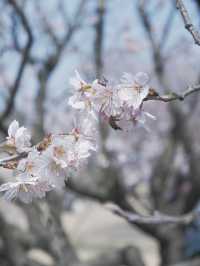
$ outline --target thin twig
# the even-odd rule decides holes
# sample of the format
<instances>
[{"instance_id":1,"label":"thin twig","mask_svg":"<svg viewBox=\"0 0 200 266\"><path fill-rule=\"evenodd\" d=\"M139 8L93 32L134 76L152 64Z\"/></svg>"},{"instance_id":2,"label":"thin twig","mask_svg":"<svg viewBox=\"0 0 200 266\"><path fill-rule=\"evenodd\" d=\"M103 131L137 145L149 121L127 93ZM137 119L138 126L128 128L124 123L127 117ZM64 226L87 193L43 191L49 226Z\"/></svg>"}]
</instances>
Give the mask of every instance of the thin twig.
<instances>
[{"instance_id":1,"label":"thin twig","mask_svg":"<svg viewBox=\"0 0 200 266\"><path fill-rule=\"evenodd\" d=\"M174 20L176 8L175 10L174 5L172 5L171 9L167 18L163 29L162 32L159 44L158 45L158 49L161 51L163 51L164 48L167 43L167 41L169 37L170 33L172 29L172 25Z\"/></svg>"},{"instance_id":2,"label":"thin twig","mask_svg":"<svg viewBox=\"0 0 200 266\"><path fill-rule=\"evenodd\" d=\"M5 118L9 115L13 108L15 97L20 85L21 80L25 69L26 64L28 61L29 55L33 41L33 37L32 33L31 28L25 14L24 15L23 9L19 6L15 0L8 0L8 2L13 8L19 17L23 26L24 30L26 31L28 40L24 49L23 54L20 65L13 84L9 98L8 102L5 109L1 115L0 117L1 127L2 129L3 127L3 122Z\"/></svg>"},{"instance_id":3,"label":"thin twig","mask_svg":"<svg viewBox=\"0 0 200 266\"><path fill-rule=\"evenodd\" d=\"M150 215L146 216L129 212L123 210L119 207L117 205L111 204L107 204L106 207L114 213L128 221L131 224L136 224L134 223L143 224L149 224L153 225L166 224L188 225L189 224L196 218L196 214L193 212L184 215L176 216L172 216L168 215L158 212L156 212L152 215Z\"/></svg>"},{"instance_id":4,"label":"thin twig","mask_svg":"<svg viewBox=\"0 0 200 266\"><path fill-rule=\"evenodd\" d=\"M169 94L161 95L163 96L159 95L151 96L152 95L146 96L148 97L144 100L146 101L150 100L154 100L166 102L170 102L175 100L179 100L181 101L185 100L185 98L191 94L195 93L196 92L200 91L200 84L192 86L189 86L183 93L179 94L174 92L170 92Z\"/></svg>"},{"instance_id":5,"label":"thin twig","mask_svg":"<svg viewBox=\"0 0 200 266\"><path fill-rule=\"evenodd\" d=\"M19 160L23 158L27 157L28 153L24 152L22 153L13 155L2 159L0 159L0 166L5 166L6 163Z\"/></svg>"},{"instance_id":6,"label":"thin twig","mask_svg":"<svg viewBox=\"0 0 200 266\"><path fill-rule=\"evenodd\" d=\"M180 12L181 16L182 16L185 27L192 36L195 42L195 44L199 45L200 47L200 33L197 31L192 23L191 19L187 10L182 0L176 0L176 4L177 8Z\"/></svg>"},{"instance_id":7,"label":"thin twig","mask_svg":"<svg viewBox=\"0 0 200 266\"><path fill-rule=\"evenodd\" d=\"M104 202L109 200L109 199L106 194L100 193L99 191L90 189L89 187L84 186L76 184L69 178L69 179L65 181L66 188L70 190L80 196L83 197L89 198L99 202L104 203Z\"/></svg>"}]
</instances>

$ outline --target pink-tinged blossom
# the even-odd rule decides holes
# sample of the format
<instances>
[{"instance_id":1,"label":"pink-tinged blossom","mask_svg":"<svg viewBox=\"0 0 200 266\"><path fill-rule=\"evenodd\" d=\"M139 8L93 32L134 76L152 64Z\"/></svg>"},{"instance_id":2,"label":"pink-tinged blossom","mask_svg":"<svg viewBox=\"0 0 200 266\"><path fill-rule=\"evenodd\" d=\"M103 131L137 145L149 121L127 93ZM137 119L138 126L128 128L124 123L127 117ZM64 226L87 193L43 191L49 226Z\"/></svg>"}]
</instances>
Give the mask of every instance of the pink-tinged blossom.
<instances>
[{"instance_id":1,"label":"pink-tinged blossom","mask_svg":"<svg viewBox=\"0 0 200 266\"><path fill-rule=\"evenodd\" d=\"M88 115L85 119L81 119L83 120L73 128L71 132L72 136L74 136L75 142L71 150L71 157L73 152L75 154L73 155L76 159L76 160L80 161L84 160L90 156L92 151L97 151L97 146L96 142L97 136L96 128L94 125L95 121L89 116ZM76 161L76 165L80 164Z\"/></svg>"},{"instance_id":2,"label":"pink-tinged blossom","mask_svg":"<svg viewBox=\"0 0 200 266\"><path fill-rule=\"evenodd\" d=\"M75 141L73 136L71 135L65 135L63 136L55 136L52 141L52 145L47 150L49 154L52 158L56 164L58 166L63 169L67 168L68 166L68 152L73 148Z\"/></svg>"},{"instance_id":3,"label":"pink-tinged blossom","mask_svg":"<svg viewBox=\"0 0 200 266\"><path fill-rule=\"evenodd\" d=\"M86 140L90 142L91 144L92 149L95 150L97 149L97 145L96 142L97 136L96 121L90 116L89 115L85 117L86 118L81 117L74 122L74 126L70 133L75 139L75 141L79 141Z\"/></svg>"},{"instance_id":4,"label":"pink-tinged blossom","mask_svg":"<svg viewBox=\"0 0 200 266\"><path fill-rule=\"evenodd\" d=\"M84 88L87 88L89 84L85 81L82 78L77 70L75 70L75 77L70 78L70 83L75 89L76 90L78 91L82 89L84 90Z\"/></svg>"},{"instance_id":5,"label":"pink-tinged blossom","mask_svg":"<svg viewBox=\"0 0 200 266\"><path fill-rule=\"evenodd\" d=\"M71 169L69 170L77 170L87 161L88 157L90 157L92 151L96 151L96 149L93 144L89 141L85 140L80 140L76 142L73 148L74 149L69 150L68 155L68 165Z\"/></svg>"},{"instance_id":6,"label":"pink-tinged blossom","mask_svg":"<svg viewBox=\"0 0 200 266\"><path fill-rule=\"evenodd\" d=\"M141 105L143 101L147 96L149 92L149 88L148 81L149 83L149 78L147 74L142 72L140 72L133 76L131 74L127 73L124 74L121 80L122 83L118 86L118 95L123 104L129 107L133 107L134 109L138 109Z\"/></svg>"},{"instance_id":7,"label":"pink-tinged blossom","mask_svg":"<svg viewBox=\"0 0 200 266\"><path fill-rule=\"evenodd\" d=\"M15 199L17 198L26 203L32 202L33 198L40 198L45 197L46 192L47 192L53 189L53 187L48 181L42 180L41 179L37 174L38 170L37 165L37 159L39 158L39 154L40 153L35 150L34 150L29 153L27 158L25 159L20 160L18 165L16 171L15 170L16 181L12 182L9 182L0 186L0 192L5 192L4 197L5 199L10 200Z\"/></svg>"},{"instance_id":8,"label":"pink-tinged blossom","mask_svg":"<svg viewBox=\"0 0 200 266\"><path fill-rule=\"evenodd\" d=\"M118 96L117 91L115 87L113 87L107 83L102 85L102 83L101 85L97 79L94 83L93 81L93 88L95 91L96 92L94 96L93 97L93 102L94 108L98 113L102 114L108 118L111 116L116 116L120 114L121 112L121 105L120 100Z\"/></svg>"},{"instance_id":9,"label":"pink-tinged blossom","mask_svg":"<svg viewBox=\"0 0 200 266\"><path fill-rule=\"evenodd\" d=\"M24 127L19 127L19 124L15 119L10 125L8 129L7 145L13 148L16 148L17 152L21 153L22 152L26 152L30 150L31 144L30 139L31 141L31 136L28 130Z\"/></svg>"},{"instance_id":10,"label":"pink-tinged blossom","mask_svg":"<svg viewBox=\"0 0 200 266\"><path fill-rule=\"evenodd\" d=\"M19 153L24 152L28 152L27 158L19 160L17 168L14 172L15 178L15 182L9 182L0 186L0 192L5 192L4 197L9 200L17 198L26 203L30 202L35 198L43 198L47 192L53 189L62 189L65 185L65 178L74 170L79 170L82 165L86 163L92 152L97 150L96 139L97 141L96 122L96 114L102 116L115 129L126 129L127 126L140 125L147 129L146 122L147 117L154 119L156 118L144 110L142 104L149 92L149 78L147 74L141 72L133 76L130 74L124 74L119 85L112 86L105 80L95 80L90 84L84 81L76 70L76 76L69 81L73 87L75 91L73 96L69 98L69 103L73 108L78 109L79 118L70 132L63 134L51 135L51 140L43 149L31 148L31 136L27 129L23 127L19 127L19 123L16 120L11 123L8 130L7 145Z\"/></svg>"},{"instance_id":11,"label":"pink-tinged blossom","mask_svg":"<svg viewBox=\"0 0 200 266\"><path fill-rule=\"evenodd\" d=\"M49 183L45 181L41 181L40 179L36 178L29 179L25 180L19 176L17 181L13 182L9 182L4 184L0 186L0 192L5 192L4 197L6 200L10 201L14 199L18 199L25 203L30 203L35 198L41 198L45 197L46 193L47 192L51 191L53 188Z\"/></svg>"},{"instance_id":12,"label":"pink-tinged blossom","mask_svg":"<svg viewBox=\"0 0 200 266\"><path fill-rule=\"evenodd\" d=\"M125 114L124 112L124 117L122 121L121 119L119 123L120 127L121 127L126 130L132 130L132 126L138 126L142 127L148 131L149 131L149 129L147 125L146 126L147 118L153 119L151 120L156 120L155 116L145 111L144 110L144 109L140 107L141 108L136 109L136 110L133 108L127 108Z\"/></svg>"},{"instance_id":13,"label":"pink-tinged blossom","mask_svg":"<svg viewBox=\"0 0 200 266\"><path fill-rule=\"evenodd\" d=\"M92 114L95 119L96 119L96 116L93 109L92 102L91 98L92 98L95 92L93 89L91 84L87 83L83 80L78 72L79 71L75 71L76 76L70 79L70 83L74 88L75 91L73 95L69 98L68 103L69 105L78 110L87 111L87 112Z\"/></svg>"},{"instance_id":14,"label":"pink-tinged blossom","mask_svg":"<svg viewBox=\"0 0 200 266\"><path fill-rule=\"evenodd\" d=\"M48 183L56 189L62 189L65 185L64 181L66 176L66 167L62 167L66 165L64 165L64 160L60 158L59 159L55 157L55 154L53 154L53 147L49 147L48 149L43 152L42 153L40 157L38 158L37 163L38 170L37 172L40 177L41 180L46 182Z\"/></svg>"},{"instance_id":15,"label":"pink-tinged blossom","mask_svg":"<svg viewBox=\"0 0 200 266\"><path fill-rule=\"evenodd\" d=\"M41 154L37 160L36 164L38 169L37 173L40 177L41 179L49 182L56 189L61 189L65 186L65 182L64 182L68 174L71 170L72 164L74 161L74 156L72 160L72 155L70 154L74 154L74 149L76 142L75 138L72 134L69 134L65 135L57 135L53 136L52 142L50 146L44 151Z\"/></svg>"},{"instance_id":16,"label":"pink-tinged blossom","mask_svg":"<svg viewBox=\"0 0 200 266\"><path fill-rule=\"evenodd\" d=\"M37 172L37 161L40 155L40 153L35 149L33 149L33 150L29 152L27 158L23 159L20 160L17 167L17 171L15 172L22 172L28 174L32 176L33 175Z\"/></svg>"},{"instance_id":17,"label":"pink-tinged blossom","mask_svg":"<svg viewBox=\"0 0 200 266\"><path fill-rule=\"evenodd\" d=\"M91 83L91 85L87 83L82 79L78 73L76 73L76 78L73 78L71 83L75 88L75 93L72 97L79 106L79 101L76 99L80 99L82 105L84 106L77 108L83 110L85 114L98 114L115 129L122 129L118 125L118 123L123 124L123 120L127 121L134 122L134 124L140 123L142 124L145 120L141 116L141 112L142 104L144 100L147 96L149 92L149 77L146 73L140 72L134 76L130 74L126 73L123 76L119 85L113 85L111 86L107 80L96 80Z\"/></svg>"}]
</instances>

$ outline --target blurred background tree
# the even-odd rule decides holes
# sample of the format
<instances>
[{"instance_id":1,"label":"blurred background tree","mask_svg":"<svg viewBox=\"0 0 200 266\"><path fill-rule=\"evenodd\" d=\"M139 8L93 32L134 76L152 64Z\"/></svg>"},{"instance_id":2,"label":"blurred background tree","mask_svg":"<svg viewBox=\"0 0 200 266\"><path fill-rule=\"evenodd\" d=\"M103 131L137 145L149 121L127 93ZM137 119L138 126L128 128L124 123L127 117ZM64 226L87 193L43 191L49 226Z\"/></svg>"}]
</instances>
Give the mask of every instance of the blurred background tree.
<instances>
[{"instance_id":1,"label":"blurred background tree","mask_svg":"<svg viewBox=\"0 0 200 266\"><path fill-rule=\"evenodd\" d=\"M190 213L199 208L200 183L199 168L200 151L199 96L197 92L182 102L165 103L161 102L148 102L144 104L157 117L157 121L149 125L151 131L147 132L141 128L137 128L132 132L116 132L104 125L99 124L100 132L99 141L100 151L77 176L70 179L63 194L49 193L47 200L38 201L28 206L18 202L10 203L0 200L0 266L53 265L59 266L70 265L134 265L138 266L149 265L199 265L200 238L199 222L196 217L188 222L171 224L157 224L126 221L126 217L120 218L105 207L105 203L112 202L125 211L142 215L152 215L155 211L178 216ZM71 1L61 0L38 1L34 0L0 0L0 35L0 126L1 140L5 138L10 121L16 119L31 129L36 143L50 132L65 132L73 121L73 114L67 104L67 99L72 91L69 85L69 79L77 68L89 80L96 77L116 80L124 72L147 72L151 78L152 87L161 93L172 91L181 94L190 84L198 84L200 79L199 64L200 49L186 30L179 12L177 11L175 1L153 0L123 0L77 0ZM200 1L184 1L193 23L198 29ZM1 182L10 179L11 171L3 169L1 173Z\"/></svg>"}]
</instances>

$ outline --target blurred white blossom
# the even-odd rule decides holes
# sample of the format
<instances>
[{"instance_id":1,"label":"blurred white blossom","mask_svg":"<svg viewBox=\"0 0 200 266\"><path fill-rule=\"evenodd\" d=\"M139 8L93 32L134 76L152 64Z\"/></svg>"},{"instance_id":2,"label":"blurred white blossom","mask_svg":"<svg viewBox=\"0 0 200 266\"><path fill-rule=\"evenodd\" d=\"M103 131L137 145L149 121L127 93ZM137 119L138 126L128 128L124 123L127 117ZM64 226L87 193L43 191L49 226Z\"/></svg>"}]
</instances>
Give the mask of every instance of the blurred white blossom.
<instances>
[{"instance_id":1,"label":"blurred white blossom","mask_svg":"<svg viewBox=\"0 0 200 266\"><path fill-rule=\"evenodd\" d=\"M19 153L24 152L26 152L30 150L31 142L30 143L31 137L31 136L28 130L24 127L19 127L19 124L15 119L10 125L8 129L7 145L16 149Z\"/></svg>"},{"instance_id":2,"label":"blurred white blossom","mask_svg":"<svg viewBox=\"0 0 200 266\"><path fill-rule=\"evenodd\" d=\"M98 81L93 82L93 86L95 93L93 97L94 107L95 110L101 114L105 115L106 117L115 116L120 114L122 110L121 111L122 106L121 105L120 100L117 93L117 89L108 84L101 85Z\"/></svg>"},{"instance_id":3,"label":"blurred white blossom","mask_svg":"<svg viewBox=\"0 0 200 266\"><path fill-rule=\"evenodd\" d=\"M18 180L18 181L6 183L0 186L0 192L5 192L4 197L8 201L19 198L22 202L26 203L30 203L33 199L34 198L41 198L45 197L46 193L47 192L53 189L53 187L47 182L39 180L41 179L35 178L24 180L19 175Z\"/></svg>"},{"instance_id":4,"label":"blurred white blossom","mask_svg":"<svg viewBox=\"0 0 200 266\"><path fill-rule=\"evenodd\" d=\"M94 91L91 84L87 83L83 80L78 72L79 71L75 71L75 77L71 78L70 80L70 84L74 87L75 91L74 95L70 97L68 101L69 105L76 109L81 110L87 110L87 112L89 112L96 118L95 114L93 110L92 102L91 98L92 98L95 92Z\"/></svg>"},{"instance_id":5,"label":"blurred white blossom","mask_svg":"<svg viewBox=\"0 0 200 266\"><path fill-rule=\"evenodd\" d=\"M134 109L138 109L141 105L143 101L147 96L149 92L149 87L148 83L149 79L147 74L142 72L140 72L133 76L130 74L126 73L124 74L121 80L122 84L119 85L119 90L118 94L120 99L123 103L129 107L133 107Z\"/></svg>"}]
</instances>

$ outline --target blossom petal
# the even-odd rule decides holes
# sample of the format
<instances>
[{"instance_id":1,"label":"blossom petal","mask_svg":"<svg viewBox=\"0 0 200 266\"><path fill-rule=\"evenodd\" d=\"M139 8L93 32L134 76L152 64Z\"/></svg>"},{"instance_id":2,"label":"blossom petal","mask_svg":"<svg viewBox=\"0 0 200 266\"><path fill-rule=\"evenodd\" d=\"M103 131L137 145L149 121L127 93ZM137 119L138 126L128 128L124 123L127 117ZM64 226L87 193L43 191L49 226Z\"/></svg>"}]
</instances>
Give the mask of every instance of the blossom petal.
<instances>
[{"instance_id":1,"label":"blossom petal","mask_svg":"<svg viewBox=\"0 0 200 266\"><path fill-rule=\"evenodd\" d=\"M145 86L149 81L149 77L147 73L141 72L139 72L135 75L134 79L136 83L142 86Z\"/></svg>"},{"instance_id":2,"label":"blossom petal","mask_svg":"<svg viewBox=\"0 0 200 266\"><path fill-rule=\"evenodd\" d=\"M8 131L8 136L11 137L15 137L15 135L18 129L19 129L19 125L18 121L14 120L9 126Z\"/></svg>"}]
</instances>

